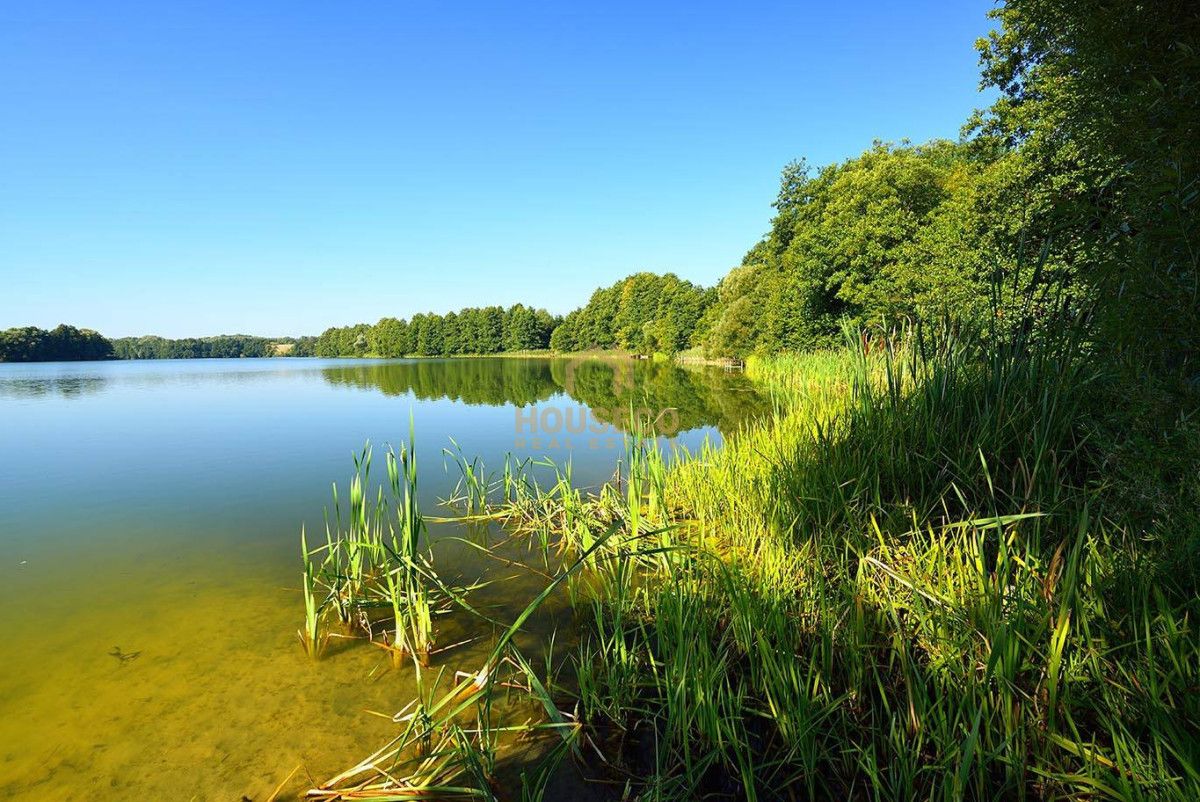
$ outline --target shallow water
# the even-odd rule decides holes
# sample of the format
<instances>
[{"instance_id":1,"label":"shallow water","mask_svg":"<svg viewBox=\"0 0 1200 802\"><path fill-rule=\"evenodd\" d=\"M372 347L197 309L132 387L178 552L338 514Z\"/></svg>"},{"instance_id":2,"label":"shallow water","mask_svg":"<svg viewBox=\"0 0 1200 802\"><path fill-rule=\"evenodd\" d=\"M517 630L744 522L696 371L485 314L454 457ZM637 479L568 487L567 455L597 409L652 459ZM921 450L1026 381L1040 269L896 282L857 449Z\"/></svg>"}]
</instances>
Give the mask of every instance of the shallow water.
<instances>
[{"instance_id":1,"label":"shallow water","mask_svg":"<svg viewBox=\"0 0 1200 802\"><path fill-rule=\"evenodd\" d=\"M363 641L341 641L317 664L304 657L295 634L304 612L299 591L299 528L321 531L331 481L346 486L355 454L368 439L379 447L408 440L410 417L416 431L423 511L436 516L458 477L441 452L452 443L498 467L505 453L572 462L576 484L594 487L611 476L621 452L620 426L632 411L678 433L672 443L693 449L766 408L745 378L715 368L689 369L649 363L531 359L490 359L373 361L274 359L0 365L0 681L0 795L7 799L265 799L298 766L287 793L328 778L370 753L397 732L388 717L408 702L414 690L409 670L391 670L384 654ZM442 574L496 581L478 595L501 616L519 611L542 584L540 578L444 540L437 557ZM439 623L439 644L480 638L437 657L448 670L475 670L488 645L476 622L456 615ZM559 606L528 630L522 646L536 651L554 627L570 626L570 614ZM432 537L466 534L452 525L436 525Z\"/></svg>"}]
</instances>

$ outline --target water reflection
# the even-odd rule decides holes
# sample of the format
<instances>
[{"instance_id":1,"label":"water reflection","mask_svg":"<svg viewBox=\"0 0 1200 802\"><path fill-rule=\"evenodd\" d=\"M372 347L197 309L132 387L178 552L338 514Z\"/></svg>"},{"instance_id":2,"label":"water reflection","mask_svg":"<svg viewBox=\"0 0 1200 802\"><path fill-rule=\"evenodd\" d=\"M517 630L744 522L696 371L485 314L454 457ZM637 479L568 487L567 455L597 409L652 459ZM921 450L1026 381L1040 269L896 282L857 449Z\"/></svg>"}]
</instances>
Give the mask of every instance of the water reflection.
<instances>
[{"instance_id":1,"label":"water reflection","mask_svg":"<svg viewBox=\"0 0 1200 802\"><path fill-rule=\"evenodd\" d=\"M0 381L0 397L31 399L53 396L69 399L96 393L103 389L108 382L106 378L99 376L88 376L70 375L61 377L17 378Z\"/></svg>"},{"instance_id":2,"label":"water reflection","mask_svg":"<svg viewBox=\"0 0 1200 802\"><path fill-rule=\"evenodd\" d=\"M271 360L240 360L72 364L70 370L56 371L57 365L24 366L0 375L0 397L19 399L61 398L74 400L125 385L141 387L219 382L228 385L301 378L318 372L326 383L426 401L449 400L475 406L532 406L563 396L590 408L593 419L628 430L630 410L650 410L653 416L672 409L679 432L713 425L726 432L742 421L768 413L771 405L743 374L714 367L686 366L641 360L598 358L460 358L439 360L365 361L314 364L305 360L289 360L273 369L264 365Z\"/></svg>"},{"instance_id":3,"label":"water reflection","mask_svg":"<svg viewBox=\"0 0 1200 802\"><path fill-rule=\"evenodd\" d=\"M314 667L297 646L299 530L321 531L331 480L344 480L361 444L405 441L414 420L421 467L419 501L427 512L452 493L458 474L441 453L452 442L493 469L507 458L570 460L577 485L588 489L609 480L622 454L619 432L598 448L587 438L529 438L515 421L537 419L540 437L545 410L578 421L583 414L621 427L628 409L676 410L683 449L714 441L768 406L743 375L716 369L611 359L483 358L443 360L230 359L0 365L0 627L6 636L0 644L0 799L265 799L299 763L306 767L292 785L341 770L395 735L395 724L363 710L393 712L416 693L409 672L381 669L379 650L355 643ZM514 570L528 544L514 540L511 562L490 561L448 536L438 558L448 575L491 582L476 601L499 617L514 617L538 587L539 576ZM445 653L438 669L477 671L489 642L484 638ZM523 633L531 647L569 629L572 613L564 606ZM467 618L443 631L447 645L479 633ZM114 654L141 652L128 666ZM445 526L437 536L473 533Z\"/></svg>"},{"instance_id":4,"label":"water reflection","mask_svg":"<svg viewBox=\"0 0 1200 802\"><path fill-rule=\"evenodd\" d=\"M590 408L591 417L627 431L631 412L648 411L652 420L670 409L675 432L714 426L727 432L743 421L769 413L770 403L743 374L714 367L688 366L641 360L597 358L578 359L564 358L540 359L482 358L371 363L324 367L322 377L331 384L375 390L392 397L411 393L420 400L448 399L468 404L494 406L504 404L527 407L563 396Z\"/></svg>"},{"instance_id":5,"label":"water reflection","mask_svg":"<svg viewBox=\"0 0 1200 802\"><path fill-rule=\"evenodd\" d=\"M253 359L99 361L94 362L46 363L0 363L0 398L33 399L52 397L75 399L99 394L120 388L133 390L178 387L210 387L217 383L224 385L271 383L281 380L301 380L306 373L316 374L321 366L302 360Z\"/></svg>"},{"instance_id":6,"label":"water reflection","mask_svg":"<svg viewBox=\"0 0 1200 802\"><path fill-rule=\"evenodd\" d=\"M626 360L589 359L581 361L557 360L551 363L551 371L567 395L590 408L594 417L624 430L629 427L630 413L648 412L651 419L663 419L665 410L674 410L675 432L712 426L727 432L746 420L763 416L770 410L770 404L743 374L709 366L681 366L673 363Z\"/></svg>"},{"instance_id":7,"label":"water reflection","mask_svg":"<svg viewBox=\"0 0 1200 802\"><path fill-rule=\"evenodd\" d=\"M442 360L418 360L399 362L367 362L323 368L323 378L331 384L376 390L390 396L412 394L419 400L448 399L468 404L495 406L505 404L524 406L546 400L562 390L555 381L549 367L550 361L544 359L461 358Z\"/></svg>"}]
</instances>

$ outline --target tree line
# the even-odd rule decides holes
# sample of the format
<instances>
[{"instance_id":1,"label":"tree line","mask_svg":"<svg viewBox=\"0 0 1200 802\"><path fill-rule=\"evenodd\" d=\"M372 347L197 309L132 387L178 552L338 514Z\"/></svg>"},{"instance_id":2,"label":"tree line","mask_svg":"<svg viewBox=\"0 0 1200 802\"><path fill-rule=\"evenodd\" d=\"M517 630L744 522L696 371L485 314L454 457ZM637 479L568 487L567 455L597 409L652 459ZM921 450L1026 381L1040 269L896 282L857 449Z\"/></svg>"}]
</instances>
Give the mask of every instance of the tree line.
<instances>
[{"instance_id":1,"label":"tree line","mask_svg":"<svg viewBox=\"0 0 1200 802\"><path fill-rule=\"evenodd\" d=\"M555 351L578 351L594 349L617 349L646 354L658 352L672 354L696 346L696 330L702 315L715 299L714 292L684 280L671 273L663 275L640 272L594 292L586 305L569 313L552 333L550 344Z\"/></svg>"},{"instance_id":2,"label":"tree line","mask_svg":"<svg viewBox=\"0 0 1200 802\"><path fill-rule=\"evenodd\" d=\"M113 341L113 357L120 359L176 359L262 357L291 355L297 341L291 338L268 338L245 335L221 335L208 337L172 339L149 335L147 336L118 338Z\"/></svg>"},{"instance_id":3,"label":"tree line","mask_svg":"<svg viewBox=\"0 0 1200 802\"><path fill-rule=\"evenodd\" d=\"M329 328L316 338L313 348L317 357L353 357L370 356L385 357L474 355L549 349L551 334L560 321L543 309L516 304L506 309L499 306L463 309L457 312L418 314L407 320L387 316L373 325L367 324Z\"/></svg>"},{"instance_id":4,"label":"tree line","mask_svg":"<svg viewBox=\"0 0 1200 802\"><path fill-rule=\"evenodd\" d=\"M206 337L172 339L151 335L135 337L109 338L92 330L62 324L49 331L35 327L18 327L0 331L0 362L75 361L117 359L176 359L290 356L310 356L314 354L315 337L293 337L270 338L245 335L222 335Z\"/></svg>"},{"instance_id":5,"label":"tree line","mask_svg":"<svg viewBox=\"0 0 1200 802\"><path fill-rule=\"evenodd\" d=\"M1009 0L994 12L999 28L978 43L984 87L999 90L997 101L965 120L959 141L875 143L859 156L814 170L803 159L784 167L769 231L711 291L671 277L637 274L595 293L586 306L567 315L551 342L562 350L596 347L669 352L693 346L714 357L818 348L836 342L843 323L951 322L957 326L1001 330L1012 321L1076 321L1089 343L1136 371L1161 368L1186 373L1200 344L1200 255L1197 207L1200 199L1200 9L1180 0L1105 5L1105 11L1065 0Z\"/></svg>"},{"instance_id":6,"label":"tree line","mask_svg":"<svg viewBox=\"0 0 1200 802\"><path fill-rule=\"evenodd\" d=\"M821 346L835 337L841 320L859 322L954 319L959 324L984 326L1018 318L1017 305L1033 310L1032 320L1077 320L1092 346L1139 370L1154 366L1174 370L1193 362L1198 343L1200 155L1200 9L1182 0L1103 4L1103 9L1066 0L1009 0L992 13L1000 26L978 44L983 86L999 90L997 101L966 120L960 141L874 146L858 157L813 172L803 160L784 169L770 231L718 285L717 298L692 334L710 353L734 355Z\"/></svg>"},{"instance_id":7,"label":"tree line","mask_svg":"<svg viewBox=\"0 0 1200 802\"><path fill-rule=\"evenodd\" d=\"M49 331L35 327L12 328L0 332L0 362L66 361L95 360L113 358L113 342L91 329L80 329L64 323Z\"/></svg>"}]
</instances>

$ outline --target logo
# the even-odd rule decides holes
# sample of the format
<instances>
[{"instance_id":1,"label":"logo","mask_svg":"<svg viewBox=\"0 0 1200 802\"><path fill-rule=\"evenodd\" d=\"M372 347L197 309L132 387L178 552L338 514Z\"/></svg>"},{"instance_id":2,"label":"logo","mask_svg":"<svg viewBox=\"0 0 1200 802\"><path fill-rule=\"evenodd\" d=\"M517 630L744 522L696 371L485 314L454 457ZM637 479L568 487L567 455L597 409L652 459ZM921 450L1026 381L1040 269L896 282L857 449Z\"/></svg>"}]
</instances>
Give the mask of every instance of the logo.
<instances>
[{"instance_id":1,"label":"logo","mask_svg":"<svg viewBox=\"0 0 1200 802\"><path fill-rule=\"evenodd\" d=\"M576 401L578 405L541 404L515 409L515 447L535 449L619 448L623 445L626 432L630 431L658 436L673 437L678 433L680 424L678 410L673 407L654 409L638 398L635 365L633 360L587 358L571 358L563 364L563 388L566 396ZM622 428L618 422L627 423Z\"/></svg>"}]
</instances>

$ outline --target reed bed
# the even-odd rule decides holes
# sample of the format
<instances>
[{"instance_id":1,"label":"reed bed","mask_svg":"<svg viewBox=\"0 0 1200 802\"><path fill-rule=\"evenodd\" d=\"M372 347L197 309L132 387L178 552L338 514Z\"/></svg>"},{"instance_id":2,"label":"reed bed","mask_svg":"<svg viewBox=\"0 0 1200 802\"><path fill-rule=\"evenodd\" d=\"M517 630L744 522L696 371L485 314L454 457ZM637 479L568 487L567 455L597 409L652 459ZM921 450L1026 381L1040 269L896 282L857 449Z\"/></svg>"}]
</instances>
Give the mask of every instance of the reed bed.
<instances>
[{"instance_id":1,"label":"reed bed","mask_svg":"<svg viewBox=\"0 0 1200 802\"><path fill-rule=\"evenodd\" d=\"M466 459L457 499L467 517L498 521L557 559L558 572L524 617L557 588L568 592L584 634L568 684L534 683L508 637L489 665L508 666L507 687L544 700L542 726L569 734L553 758L571 755L628 799L1055 799L1188 800L1200 798L1200 607L1195 588L1161 569L1163 545L1108 500L1101 455L1090 441L1091 389L1104 378L1070 338L980 342L947 333L908 332L873 338L850 331L843 350L754 361L747 368L774 391L775 414L693 454L670 454L648 433L633 433L614 480L590 495L572 486L569 466L550 470L553 481L534 481L535 464L508 461L497 475ZM438 731L448 774L438 778L488 778L484 728L454 729L444 712L464 712L445 701L418 704L427 732ZM479 780L469 787L485 798L515 798ZM522 798L540 798L533 783Z\"/></svg>"},{"instance_id":2,"label":"reed bed","mask_svg":"<svg viewBox=\"0 0 1200 802\"><path fill-rule=\"evenodd\" d=\"M579 724L554 695L553 646L549 650L543 675L515 646L515 637L543 603L591 559L587 549L571 563L559 564L546 586L511 623L500 623L472 608L467 596L481 585L449 586L437 574L417 493L418 472L410 425L410 442L386 453L386 479L371 495L373 451L369 444L356 456L345 510L336 484L331 508L326 509L325 544L310 549L306 531L301 532L305 621L298 635L306 652L316 660L333 637L365 639L388 652L395 669L411 662L417 695L393 716L399 734L356 765L305 792L307 798L325 800L500 799L542 800L549 780L567 754L578 754ZM482 479L482 464L462 458L458 451L450 452L464 476L457 490L444 503L457 509L466 523L491 516L484 506L493 488L508 502L538 498L548 507L552 497L533 480L532 470L548 464L509 461L498 480ZM493 628L492 647L475 671L447 673L445 667L433 669L437 616L453 611L476 617L481 627ZM538 760L520 770L513 788L503 792L497 762L501 749L546 744ZM555 469L558 489L570 486L570 471ZM590 551L601 549L610 533L596 537ZM523 712L520 721L502 720L498 707L507 715Z\"/></svg>"},{"instance_id":3,"label":"reed bed","mask_svg":"<svg viewBox=\"0 0 1200 802\"><path fill-rule=\"evenodd\" d=\"M585 725L609 731L614 765L640 780L641 799L946 798L1047 798L1200 799L1200 650L1196 594L1154 571L1155 545L1106 507L1097 466L1087 446L1087 398L1098 376L1070 340L974 347L953 337L926 338L915 332L870 342L855 331L844 351L751 364L785 398L776 417L668 470L657 491L626 500L624 527L669 527L674 548L645 561L632 551L608 556L629 565L609 570L591 601L594 638L580 659L580 683Z\"/></svg>"}]
</instances>

